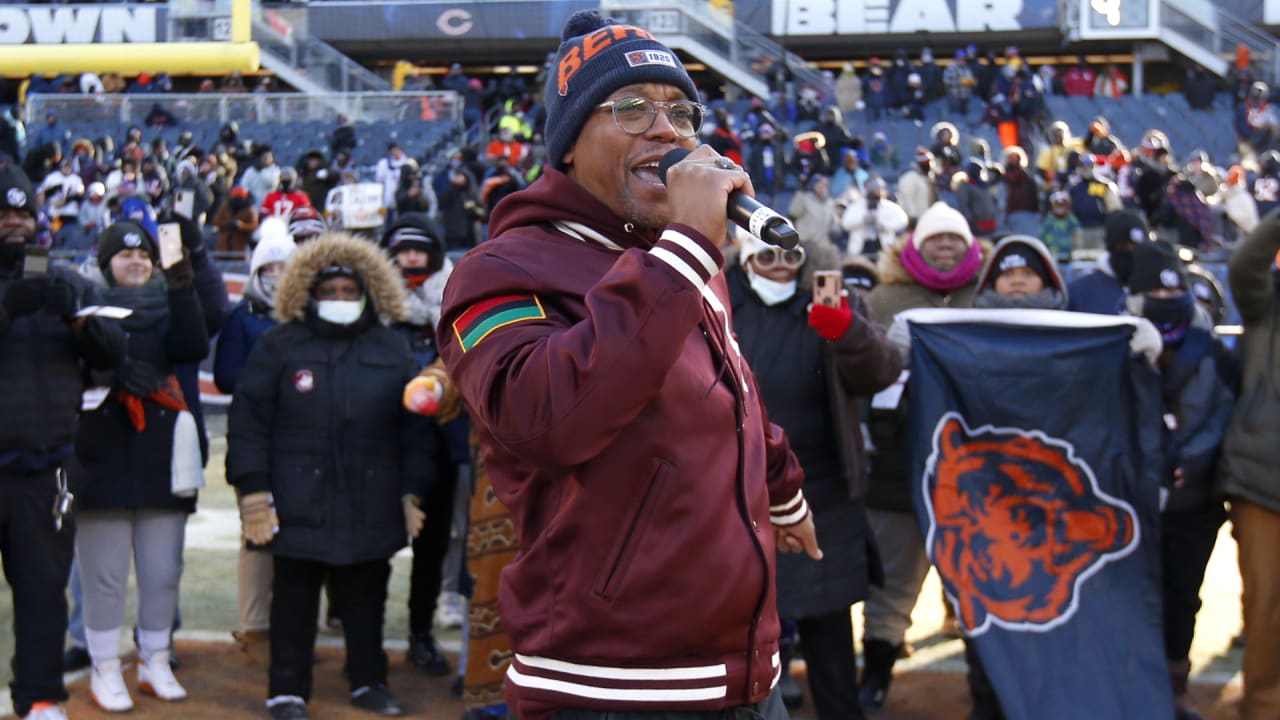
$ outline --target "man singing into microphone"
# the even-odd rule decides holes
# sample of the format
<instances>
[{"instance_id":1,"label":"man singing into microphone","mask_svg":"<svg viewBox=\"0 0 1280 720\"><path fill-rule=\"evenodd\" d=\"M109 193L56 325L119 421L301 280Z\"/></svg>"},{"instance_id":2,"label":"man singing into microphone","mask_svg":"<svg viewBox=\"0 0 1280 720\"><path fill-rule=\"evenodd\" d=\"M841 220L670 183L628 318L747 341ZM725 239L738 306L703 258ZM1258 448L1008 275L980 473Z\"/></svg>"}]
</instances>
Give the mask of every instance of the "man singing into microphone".
<instances>
[{"instance_id":1,"label":"man singing into microphone","mask_svg":"<svg viewBox=\"0 0 1280 720\"><path fill-rule=\"evenodd\" d=\"M704 113L690 78L674 53L641 28L610 24L589 10L570 18L546 85L548 168L540 180L501 201L491 217L491 237L459 262L446 290L438 337L442 356L472 416L493 487L513 516L522 552L503 574L498 609L516 655L506 677L507 702L522 720L542 720L567 709L575 720L658 711L687 719L741 707L773 720L787 717L774 689L779 669L774 581L775 548L822 557L801 489L802 472L781 430L769 423L754 379L733 338L717 240L727 234L727 197L734 190L752 191L747 174L705 146L694 148ZM676 148L694 149L688 156L659 180L659 160Z\"/></svg>"}]
</instances>

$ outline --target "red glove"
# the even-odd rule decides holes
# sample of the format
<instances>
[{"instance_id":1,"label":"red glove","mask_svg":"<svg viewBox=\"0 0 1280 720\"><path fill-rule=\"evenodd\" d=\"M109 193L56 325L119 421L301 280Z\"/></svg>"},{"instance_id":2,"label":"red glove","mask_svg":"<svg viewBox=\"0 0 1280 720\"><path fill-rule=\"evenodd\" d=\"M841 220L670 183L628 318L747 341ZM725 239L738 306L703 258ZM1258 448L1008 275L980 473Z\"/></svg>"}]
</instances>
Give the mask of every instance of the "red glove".
<instances>
[{"instance_id":1,"label":"red glove","mask_svg":"<svg viewBox=\"0 0 1280 720\"><path fill-rule=\"evenodd\" d=\"M833 308L826 305L815 303L811 305L808 319L809 325L815 329L820 336L829 341L837 341L844 336L853 321L853 314L846 299L841 297L841 308Z\"/></svg>"}]
</instances>

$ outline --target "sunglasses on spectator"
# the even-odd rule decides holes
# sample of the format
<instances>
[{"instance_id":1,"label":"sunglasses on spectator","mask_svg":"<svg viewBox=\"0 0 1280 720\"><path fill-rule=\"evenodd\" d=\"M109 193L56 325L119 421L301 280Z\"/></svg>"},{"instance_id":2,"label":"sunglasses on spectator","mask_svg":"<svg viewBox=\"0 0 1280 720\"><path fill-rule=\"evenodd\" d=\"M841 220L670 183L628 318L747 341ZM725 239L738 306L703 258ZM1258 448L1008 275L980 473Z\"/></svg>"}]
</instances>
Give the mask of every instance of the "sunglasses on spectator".
<instances>
[{"instance_id":1,"label":"sunglasses on spectator","mask_svg":"<svg viewBox=\"0 0 1280 720\"><path fill-rule=\"evenodd\" d=\"M806 253L803 247L797 247L792 249L784 250L773 248L765 248L756 252L751 258L761 269L769 269L779 265L789 269L796 269L803 265L806 258Z\"/></svg>"},{"instance_id":2,"label":"sunglasses on spectator","mask_svg":"<svg viewBox=\"0 0 1280 720\"><path fill-rule=\"evenodd\" d=\"M639 97L622 97L599 104L597 110L611 109L616 124L627 133L636 135L648 132L656 119L659 108L665 110L671 125L676 134L686 138L695 136L701 127L705 117L705 107L698 103L686 100L666 102Z\"/></svg>"}]
</instances>

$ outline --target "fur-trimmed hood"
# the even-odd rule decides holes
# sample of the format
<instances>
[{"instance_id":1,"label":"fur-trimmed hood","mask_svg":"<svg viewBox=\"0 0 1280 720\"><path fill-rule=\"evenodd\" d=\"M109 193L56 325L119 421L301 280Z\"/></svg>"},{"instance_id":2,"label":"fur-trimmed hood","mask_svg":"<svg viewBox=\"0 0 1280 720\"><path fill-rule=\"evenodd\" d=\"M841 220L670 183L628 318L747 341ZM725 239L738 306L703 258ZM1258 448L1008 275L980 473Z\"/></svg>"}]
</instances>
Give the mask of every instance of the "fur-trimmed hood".
<instances>
[{"instance_id":1,"label":"fur-trimmed hood","mask_svg":"<svg viewBox=\"0 0 1280 720\"><path fill-rule=\"evenodd\" d=\"M913 285L918 284L906 269L901 258L901 254L906 242L912 242L909 235L900 239L882 251L879 256L877 264L877 270L879 274L879 280L882 285ZM991 256L993 248L989 241L982 239L978 239L981 255L982 263L984 267Z\"/></svg>"},{"instance_id":2,"label":"fur-trimmed hood","mask_svg":"<svg viewBox=\"0 0 1280 720\"><path fill-rule=\"evenodd\" d=\"M296 250L287 266L276 293L274 316L282 323L304 320L316 279L325 268L335 265L350 267L358 274L375 309L383 321L400 321L407 313L404 285L400 275L378 246L347 233L339 232L326 232L314 240L304 244Z\"/></svg>"}]
</instances>

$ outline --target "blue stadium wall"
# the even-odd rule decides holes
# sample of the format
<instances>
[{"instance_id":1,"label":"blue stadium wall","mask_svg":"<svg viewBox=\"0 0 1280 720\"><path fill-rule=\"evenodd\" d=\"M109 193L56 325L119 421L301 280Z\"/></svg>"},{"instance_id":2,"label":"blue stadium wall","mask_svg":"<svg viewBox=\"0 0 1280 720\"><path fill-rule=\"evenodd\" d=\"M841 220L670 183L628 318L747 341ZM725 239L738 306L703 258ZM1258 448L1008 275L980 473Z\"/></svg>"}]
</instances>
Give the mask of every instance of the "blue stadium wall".
<instances>
[{"instance_id":1,"label":"blue stadium wall","mask_svg":"<svg viewBox=\"0 0 1280 720\"><path fill-rule=\"evenodd\" d=\"M988 47L1011 42L1046 52L1063 52L1057 0L737 0L731 3L735 17L759 32L777 38L789 48L813 58L861 56L882 48L932 46L953 47L975 42ZM599 6L594 0L548 0L479 2L312 0L306 11L311 32L354 55L376 59L406 58L422 62L524 62L539 60L556 46L563 20L578 9ZM1226 4L1236 15L1261 25L1270 14L1280 18L1280 0L1239 0Z\"/></svg>"}]
</instances>

